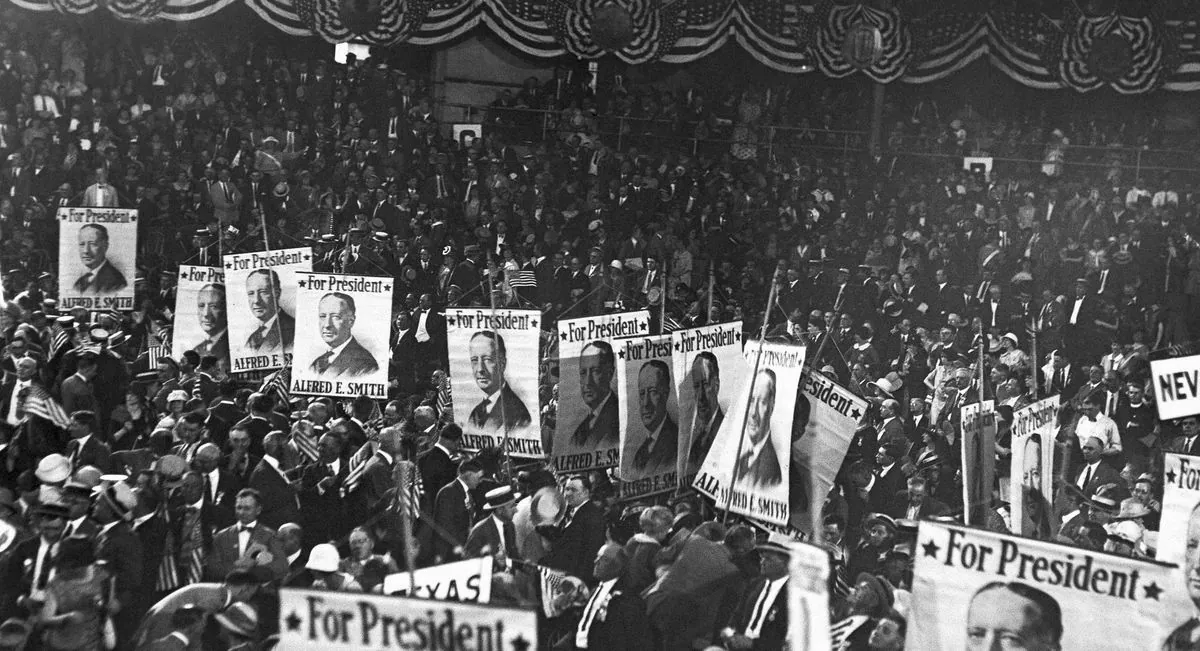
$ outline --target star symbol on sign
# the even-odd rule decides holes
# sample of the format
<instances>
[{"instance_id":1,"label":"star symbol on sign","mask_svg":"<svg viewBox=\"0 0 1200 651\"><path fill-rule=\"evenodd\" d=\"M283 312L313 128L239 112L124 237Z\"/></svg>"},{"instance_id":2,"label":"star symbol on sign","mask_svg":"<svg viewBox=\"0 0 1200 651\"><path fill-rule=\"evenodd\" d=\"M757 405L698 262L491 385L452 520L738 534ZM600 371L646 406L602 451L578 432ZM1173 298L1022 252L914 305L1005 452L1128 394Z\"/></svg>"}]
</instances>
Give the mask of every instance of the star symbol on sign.
<instances>
[{"instance_id":1,"label":"star symbol on sign","mask_svg":"<svg viewBox=\"0 0 1200 651\"><path fill-rule=\"evenodd\" d=\"M303 288L307 287L306 286L306 282L308 281L302 280L298 280L297 283L298 287Z\"/></svg>"},{"instance_id":2,"label":"star symbol on sign","mask_svg":"<svg viewBox=\"0 0 1200 651\"><path fill-rule=\"evenodd\" d=\"M135 215L131 215L130 217L130 221L132 222L136 222L137 218L137 216Z\"/></svg>"},{"instance_id":3,"label":"star symbol on sign","mask_svg":"<svg viewBox=\"0 0 1200 651\"><path fill-rule=\"evenodd\" d=\"M307 253L306 253L302 255L302 260L303 260L307 261L311 259L311 255Z\"/></svg>"},{"instance_id":4,"label":"star symbol on sign","mask_svg":"<svg viewBox=\"0 0 1200 651\"><path fill-rule=\"evenodd\" d=\"M390 285L384 285L383 289L386 291L390 291L392 289Z\"/></svg>"},{"instance_id":5,"label":"star symbol on sign","mask_svg":"<svg viewBox=\"0 0 1200 651\"><path fill-rule=\"evenodd\" d=\"M856 420L858 420L861 416L861 411L856 408L851 411L851 416Z\"/></svg>"},{"instance_id":6,"label":"star symbol on sign","mask_svg":"<svg viewBox=\"0 0 1200 651\"><path fill-rule=\"evenodd\" d=\"M566 341L568 337L567 333L565 332L560 332L560 336L561 340Z\"/></svg>"},{"instance_id":7,"label":"star symbol on sign","mask_svg":"<svg viewBox=\"0 0 1200 651\"><path fill-rule=\"evenodd\" d=\"M741 341L742 337L742 333L739 331L735 331L734 335L735 337L735 341Z\"/></svg>"},{"instance_id":8,"label":"star symbol on sign","mask_svg":"<svg viewBox=\"0 0 1200 651\"><path fill-rule=\"evenodd\" d=\"M453 326L456 325L455 322L455 318L453 317L447 317L446 320L447 325Z\"/></svg>"},{"instance_id":9,"label":"star symbol on sign","mask_svg":"<svg viewBox=\"0 0 1200 651\"><path fill-rule=\"evenodd\" d=\"M299 631L302 623L301 618L293 610L285 620L289 631Z\"/></svg>"},{"instance_id":10,"label":"star symbol on sign","mask_svg":"<svg viewBox=\"0 0 1200 651\"><path fill-rule=\"evenodd\" d=\"M618 356L622 359L626 358L625 357L625 350L619 350L618 352Z\"/></svg>"},{"instance_id":11,"label":"star symbol on sign","mask_svg":"<svg viewBox=\"0 0 1200 651\"><path fill-rule=\"evenodd\" d=\"M1156 582L1153 582L1148 585L1143 586L1146 599L1151 599L1157 601L1159 600L1159 595L1163 592L1162 588L1158 586Z\"/></svg>"},{"instance_id":12,"label":"star symbol on sign","mask_svg":"<svg viewBox=\"0 0 1200 651\"><path fill-rule=\"evenodd\" d=\"M1175 480L1176 474L1174 471L1166 471L1165 475L1167 483L1171 484L1175 483L1176 479Z\"/></svg>"},{"instance_id":13,"label":"star symbol on sign","mask_svg":"<svg viewBox=\"0 0 1200 651\"><path fill-rule=\"evenodd\" d=\"M181 272L180 275L180 280L186 280L187 278L188 277L186 272Z\"/></svg>"},{"instance_id":14,"label":"star symbol on sign","mask_svg":"<svg viewBox=\"0 0 1200 651\"><path fill-rule=\"evenodd\" d=\"M648 323L643 321L640 325L640 329L644 331L648 330Z\"/></svg>"},{"instance_id":15,"label":"star symbol on sign","mask_svg":"<svg viewBox=\"0 0 1200 651\"><path fill-rule=\"evenodd\" d=\"M926 557L936 557L941 548L932 540L928 540L925 544L921 545Z\"/></svg>"},{"instance_id":16,"label":"star symbol on sign","mask_svg":"<svg viewBox=\"0 0 1200 651\"><path fill-rule=\"evenodd\" d=\"M510 645L514 651L527 651L531 645L529 641L525 639L523 635L519 635L510 641Z\"/></svg>"},{"instance_id":17,"label":"star symbol on sign","mask_svg":"<svg viewBox=\"0 0 1200 651\"><path fill-rule=\"evenodd\" d=\"M232 267L232 262L226 262L225 265L224 265L226 269L231 269Z\"/></svg>"},{"instance_id":18,"label":"star symbol on sign","mask_svg":"<svg viewBox=\"0 0 1200 651\"><path fill-rule=\"evenodd\" d=\"M531 325L536 328L537 326L538 328L538 323L536 319L532 319L534 320L531 320Z\"/></svg>"},{"instance_id":19,"label":"star symbol on sign","mask_svg":"<svg viewBox=\"0 0 1200 651\"><path fill-rule=\"evenodd\" d=\"M673 350L679 351L681 350L681 346L680 342L676 342L673 348L675 349Z\"/></svg>"}]
</instances>

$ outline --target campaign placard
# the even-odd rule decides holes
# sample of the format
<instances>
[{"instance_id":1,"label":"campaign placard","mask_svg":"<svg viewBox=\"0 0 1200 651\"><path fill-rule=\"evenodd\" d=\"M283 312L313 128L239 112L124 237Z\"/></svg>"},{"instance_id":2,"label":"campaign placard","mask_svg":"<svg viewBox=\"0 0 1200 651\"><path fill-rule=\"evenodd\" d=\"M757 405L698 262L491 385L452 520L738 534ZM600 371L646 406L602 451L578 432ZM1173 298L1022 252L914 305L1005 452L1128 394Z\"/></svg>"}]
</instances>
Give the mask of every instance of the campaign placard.
<instances>
[{"instance_id":1,"label":"campaign placard","mask_svg":"<svg viewBox=\"0 0 1200 651\"><path fill-rule=\"evenodd\" d=\"M279 648L291 651L402 651L472 649L500 651L528 651L537 648L537 616L534 610L394 596L284 588L280 590Z\"/></svg>"},{"instance_id":2,"label":"campaign placard","mask_svg":"<svg viewBox=\"0 0 1200 651\"><path fill-rule=\"evenodd\" d=\"M172 358L179 359L187 350L192 350L202 357L209 355L228 360L230 351L226 305L226 287L224 281L224 269L217 267L181 265L179 270L172 336Z\"/></svg>"},{"instance_id":3,"label":"campaign placard","mask_svg":"<svg viewBox=\"0 0 1200 651\"><path fill-rule=\"evenodd\" d=\"M1186 357L1150 361L1155 400L1160 420L1169 420L1200 413L1200 354Z\"/></svg>"},{"instance_id":4,"label":"campaign placard","mask_svg":"<svg viewBox=\"0 0 1200 651\"><path fill-rule=\"evenodd\" d=\"M383 594L394 596L410 596L429 599L487 604L490 600L490 596L494 559L491 555L414 570L413 573L403 572L387 575L383 583Z\"/></svg>"},{"instance_id":5,"label":"campaign placard","mask_svg":"<svg viewBox=\"0 0 1200 651\"><path fill-rule=\"evenodd\" d=\"M1055 431L1060 404L1060 396L1056 395L1027 406L1015 412L1011 429L1011 466L1010 487L1011 531L1016 534L1048 539L1053 532L1051 528L1053 487L1053 460Z\"/></svg>"},{"instance_id":6,"label":"campaign placard","mask_svg":"<svg viewBox=\"0 0 1200 651\"><path fill-rule=\"evenodd\" d=\"M620 447L619 417L620 408L616 382L616 352L623 347L625 340L649 335L649 312L637 311L558 321L559 369L560 373L556 428L549 452L557 472L576 472L618 465Z\"/></svg>"},{"instance_id":7,"label":"campaign placard","mask_svg":"<svg viewBox=\"0 0 1200 651\"><path fill-rule=\"evenodd\" d=\"M1188 546L1192 544L1200 545L1200 515L1196 512L1200 503L1200 457L1167 452L1164 456L1163 484L1164 488L1156 560L1184 565Z\"/></svg>"},{"instance_id":8,"label":"campaign placard","mask_svg":"<svg viewBox=\"0 0 1200 651\"><path fill-rule=\"evenodd\" d=\"M995 470L995 449L996 421L993 399L961 407L962 451L961 460L963 477L964 523L982 525L986 520L986 510L991 507Z\"/></svg>"},{"instance_id":9,"label":"campaign placard","mask_svg":"<svg viewBox=\"0 0 1200 651\"><path fill-rule=\"evenodd\" d=\"M312 250L306 247L239 254L225 255L223 261L229 291L227 304L229 321L231 372L240 373L281 368L292 363L297 319L297 273L312 271Z\"/></svg>"},{"instance_id":10,"label":"campaign placard","mask_svg":"<svg viewBox=\"0 0 1200 651\"><path fill-rule=\"evenodd\" d=\"M694 481L697 490L713 499L718 508L777 525L787 525L790 516L789 497L791 438L805 355L804 347L755 342L747 345L743 353L752 371L737 397Z\"/></svg>"},{"instance_id":11,"label":"campaign placard","mask_svg":"<svg viewBox=\"0 0 1200 651\"><path fill-rule=\"evenodd\" d=\"M797 398L794 425L791 434L791 467L794 474L791 480L789 501L791 505L790 525L808 537L813 534L814 510L819 517L821 508L847 453L859 423L867 412L867 401L820 373L808 371L803 382L803 391Z\"/></svg>"},{"instance_id":12,"label":"campaign placard","mask_svg":"<svg viewBox=\"0 0 1200 651\"><path fill-rule=\"evenodd\" d=\"M134 310L134 280L136 273L137 232L137 209L61 207L57 212L59 227L59 306L62 310L79 307L94 311Z\"/></svg>"},{"instance_id":13,"label":"campaign placard","mask_svg":"<svg viewBox=\"0 0 1200 651\"><path fill-rule=\"evenodd\" d=\"M292 368L291 393L325 396L387 398L388 341L391 313L393 282L390 278L303 272L297 272L297 325L294 363Z\"/></svg>"},{"instance_id":14,"label":"campaign placard","mask_svg":"<svg viewBox=\"0 0 1200 651\"><path fill-rule=\"evenodd\" d=\"M828 585L830 559L828 551L820 547L803 543L792 543L789 567L788 594L789 606L789 638L792 649L831 649Z\"/></svg>"},{"instance_id":15,"label":"campaign placard","mask_svg":"<svg viewBox=\"0 0 1200 651\"><path fill-rule=\"evenodd\" d=\"M734 399L735 392L745 380L748 370L742 354L742 320L671 332L673 368L681 430L677 470L680 487L690 487L695 475L708 452Z\"/></svg>"},{"instance_id":16,"label":"campaign placard","mask_svg":"<svg viewBox=\"0 0 1200 651\"><path fill-rule=\"evenodd\" d=\"M1170 646L1163 644L1178 628L1195 627L1194 610L1176 566L986 531L922 521L919 525L906 647L914 649L1008 648L1077 650L1110 649L1183 649L1191 646Z\"/></svg>"},{"instance_id":17,"label":"campaign placard","mask_svg":"<svg viewBox=\"0 0 1200 651\"><path fill-rule=\"evenodd\" d=\"M539 417L540 407L538 392L541 312L536 310L478 309L451 308L446 310L447 341L455 420L463 429L463 448L471 450L507 445L507 452L512 456L539 458L543 456Z\"/></svg>"},{"instance_id":18,"label":"campaign placard","mask_svg":"<svg viewBox=\"0 0 1200 651\"><path fill-rule=\"evenodd\" d=\"M674 490L678 484L676 469L680 439L677 402L674 393L675 384L672 377L672 336L658 335L625 340L617 353L618 394L622 407L619 413L621 500Z\"/></svg>"}]
</instances>

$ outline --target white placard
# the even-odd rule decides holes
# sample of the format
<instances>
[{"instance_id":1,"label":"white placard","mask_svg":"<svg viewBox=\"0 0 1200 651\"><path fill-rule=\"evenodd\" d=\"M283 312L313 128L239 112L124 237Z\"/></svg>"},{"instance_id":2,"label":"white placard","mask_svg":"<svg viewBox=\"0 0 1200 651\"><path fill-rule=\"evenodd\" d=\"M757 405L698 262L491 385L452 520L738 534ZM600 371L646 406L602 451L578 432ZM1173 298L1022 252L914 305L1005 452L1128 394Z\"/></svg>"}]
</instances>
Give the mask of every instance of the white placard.
<instances>
[{"instance_id":1,"label":"white placard","mask_svg":"<svg viewBox=\"0 0 1200 651\"><path fill-rule=\"evenodd\" d=\"M487 604L490 600L491 579L493 570L493 556L483 557L439 565L416 570L410 575L407 571L386 576L383 583L383 594L393 596L409 596L446 601L455 601ZM415 580L416 590L409 590Z\"/></svg>"},{"instance_id":2,"label":"white placard","mask_svg":"<svg viewBox=\"0 0 1200 651\"><path fill-rule=\"evenodd\" d=\"M1151 361L1152 380L1159 418L1163 421L1200 413L1200 355Z\"/></svg>"}]
</instances>

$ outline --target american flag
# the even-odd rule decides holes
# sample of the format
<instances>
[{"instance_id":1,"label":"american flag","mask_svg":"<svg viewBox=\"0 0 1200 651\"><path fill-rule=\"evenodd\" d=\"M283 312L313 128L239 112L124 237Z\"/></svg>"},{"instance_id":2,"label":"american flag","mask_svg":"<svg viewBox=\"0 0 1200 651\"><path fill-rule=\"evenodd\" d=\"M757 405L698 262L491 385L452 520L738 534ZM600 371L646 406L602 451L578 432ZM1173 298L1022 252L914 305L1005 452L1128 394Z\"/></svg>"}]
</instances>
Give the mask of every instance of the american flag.
<instances>
[{"instance_id":1,"label":"american flag","mask_svg":"<svg viewBox=\"0 0 1200 651\"><path fill-rule=\"evenodd\" d=\"M554 602L561 586L569 576L560 571L539 565L537 566L540 582L541 603L544 614L551 619L561 614L560 608Z\"/></svg>"},{"instance_id":2,"label":"american flag","mask_svg":"<svg viewBox=\"0 0 1200 651\"><path fill-rule=\"evenodd\" d=\"M306 434L299 429L295 429L292 434L292 439L298 451L308 459L308 462L316 462L319 456L316 437Z\"/></svg>"},{"instance_id":3,"label":"american flag","mask_svg":"<svg viewBox=\"0 0 1200 651\"><path fill-rule=\"evenodd\" d=\"M173 591L179 587L178 568L174 552L174 543L173 536L169 531L165 543L166 552L163 555L156 572L155 590L159 592L164 592Z\"/></svg>"},{"instance_id":4,"label":"american flag","mask_svg":"<svg viewBox=\"0 0 1200 651\"><path fill-rule=\"evenodd\" d=\"M866 616L860 615L854 615L841 620L831 626L830 632L831 638L831 648L835 650L843 650L848 648L849 644L849 636L866 623L870 619Z\"/></svg>"},{"instance_id":5,"label":"american flag","mask_svg":"<svg viewBox=\"0 0 1200 651\"><path fill-rule=\"evenodd\" d=\"M260 386L259 392L269 395L275 396L282 404L286 404L290 403L290 386L291 367L284 367L272 373L266 377Z\"/></svg>"},{"instance_id":6,"label":"american flag","mask_svg":"<svg viewBox=\"0 0 1200 651\"><path fill-rule=\"evenodd\" d=\"M60 428L66 429L70 424L70 419L63 408L48 392L45 388L39 385L30 385L24 392L24 397L22 403L22 411L27 415L32 414L48 420Z\"/></svg>"},{"instance_id":7,"label":"american flag","mask_svg":"<svg viewBox=\"0 0 1200 651\"><path fill-rule=\"evenodd\" d=\"M537 283L534 271L522 269L515 271L509 281L509 285L514 288L521 287L537 288Z\"/></svg>"},{"instance_id":8,"label":"american flag","mask_svg":"<svg viewBox=\"0 0 1200 651\"><path fill-rule=\"evenodd\" d=\"M72 344L70 332L56 323L51 326L50 357L55 357L62 351Z\"/></svg>"},{"instance_id":9,"label":"american flag","mask_svg":"<svg viewBox=\"0 0 1200 651\"><path fill-rule=\"evenodd\" d=\"M436 408L440 418L441 414L452 413L453 407L452 391L450 381L448 377L444 377L439 388L436 400Z\"/></svg>"},{"instance_id":10,"label":"american flag","mask_svg":"<svg viewBox=\"0 0 1200 651\"><path fill-rule=\"evenodd\" d=\"M674 331L683 329L683 326L675 319L668 315L664 315L662 326L663 335Z\"/></svg>"}]
</instances>

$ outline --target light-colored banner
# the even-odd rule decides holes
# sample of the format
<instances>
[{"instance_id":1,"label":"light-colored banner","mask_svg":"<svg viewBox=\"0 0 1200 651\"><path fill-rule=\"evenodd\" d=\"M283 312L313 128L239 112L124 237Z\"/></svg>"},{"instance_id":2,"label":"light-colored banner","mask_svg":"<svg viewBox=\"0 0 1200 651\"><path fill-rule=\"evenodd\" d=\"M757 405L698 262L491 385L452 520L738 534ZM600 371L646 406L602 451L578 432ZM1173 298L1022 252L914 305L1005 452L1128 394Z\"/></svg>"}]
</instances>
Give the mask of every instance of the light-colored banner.
<instances>
[{"instance_id":1,"label":"light-colored banner","mask_svg":"<svg viewBox=\"0 0 1200 651\"><path fill-rule=\"evenodd\" d=\"M1056 395L1025 407L1015 412L1011 431L1011 464L1010 489L1011 531L1016 534L1047 539L1051 536L1051 501L1053 494L1053 456L1055 432L1061 397Z\"/></svg>"},{"instance_id":2,"label":"light-colored banner","mask_svg":"<svg viewBox=\"0 0 1200 651\"><path fill-rule=\"evenodd\" d=\"M672 377L672 339L669 334L625 340L617 353L618 394L622 407L619 412L621 499L630 499L676 489L678 484L676 468L680 441L677 402L674 393L675 382Z\"/></svg>"},{"instance_id":3,"label":"light-colored banner","mask_svg":"<svg viewBox=\"0 0 1200 651\"><path fill-rule=\"evenodd\" d=\"M831 648L828 588L829 566L829 552L822 548L803 543L792 543L788 584L789 610L789 641L792 649L820 650Z\"/></svg>"},{"instance_id":4,"label":"light-colored banner","mask_svg":"<svg viewBox=\"0 0 1200 651\"><path fill-rule=\"evenodd\" d=\"M279 648L289 651L446 651L453 650L530 651L537 648L537 613L532 610L466 603L379 595L284 588L280 592Z\"/></svg>"},{"instance_id":5,"label":"light-colored banner","mask_svg":"<svg viewBox=\"0 0 1200 651\"><path fill-rule=\"evenodd\" d=\"M297 321L295 357L292 374L292 393L346 397L367 396L373 398L387 398L388 344L393 288L392 278L297 272Z\"/></svg>"},{"instance_id":6,"label":"light-colored banner","mask_svg":"<svg viewBox=\"0 0 1200 651\"><path fill-rule=\"evenodd\" d=\"M560 373L556 428L550 452L556 470L561 473L616 466L619 460L620 442L619 417L620 409L616 383L616 352L623 348L625 340L649 335L649 312L637 311L558 321L559 369Z\"/></svg>"},{"instance_id":7,"label":"light-colored banner","mask_svg":"<svg viewBox=\"0 0 1200 651\"><path fill-rule=\"evenodd\" d=\"M182 265L179 270L172 335L172 357L177 360L186 351L193 350L202 357L209 355L228 361L230 352L226 303L226 292L223 269L216 267Z\"/></svg>"},{"instance_id":8,"label":"light-colored banner","mask_svg":"<svg viewBox=\"0 0 1200 651\"><path fill-rule=\"evenodd\" d=\"M1155 400L1160 420L1169 420L1200 413L1200 355L1152 361L1150 363Z\"/></svg>"},{"instance_id":9,"label":"light-colored banner","mask_svg":"<svg viewBox=\"0 0 1200 651\"><path fill-rule=\"evenodd\" d=\"M805 347L753 342L745 347L744 354L751 369L757 368L739 390L737 397L694 481L695 488L714 500L718 508L778 525L787 525L790 516L789 501L790 461L793 420L805 358Z\"/></svg>"},{"instance_id":10,"label":"light-colored banner","mask_svg":"<svg viewBox=\"0 0 1200 651\"><path fill-rule=\"evenodd\" d=\"M963 497L964 503L964 522L969 525L981 525L987 521L985 514L991 507L995 470L995 448L996 422L993 399L979 403L970 404L961 408Z\"/></svg>"},{"instance_id":11,"label":"light-colored banner","mask_svg":"<svg viewBox=\"0 0 1200 651\"><path fill-rule=\"evenodd\" d=\"M680 486L690 487L693 479L727 415L737 389L744 382L749 371L742 354L742 321L737 321L671 332L673 369L679 407L681 433L677 469Z\"/></svg>"},{"instance_id":12,"label":"light-colored banner","mask_svg":"<svg viewBox=\"0 0 1200 651\"><path fill-rule=\"evenodd\" d=\"M796 420L791 433L791 468L804 476L791 478L791 514L789 519L790 525L808 537L813 535L814 507L818 514L842 464L859 423L867 411L867 401L818 372L809 372L805 377L803 388L795 410Z\"/></svg>"},{"instance_id":13,"label":"light-colored banner","mask_svg":"<svg viewBox=\"0 0 1200 651\"><path fill-rule=\"evenodd\" d=\"M1188 549L1195 546L1192 565L1200 561L1200 514L1196 511L1200 503L1200 457L1166 452L1164 457L1163 484L1164 488L1156 559L1165 562L1185 565Z\"/></svg>"},{"instance_id":14,"label":"light-colored banner","mask_svg":"<svg viewBox=\"0 0 1200 651\"><path fill-rule=\"evenodd\" d=\"M492 556L476 558L419 569L411 574L404 572L387 575L383 583L383 594L393 596L409 596L427 599L489 604L494 560Z\"/></svg>"},{"instance_id":15,"label":"light-colored banner","mask_svg":"<svg viewBox=\"0 0 1200 651\"><path fill-rule=\"evenodd\" d=\"M297 319L297 274L312 270L312 255L310 247L225 255L224 264L229 292L227 298L230 334L231 370L236 373L281 368L292 362Z\"/></svg>"},{"instance_id":16,"label":"light-colored banner","mask_svg":"<svg viewBox=\"0 0 1200 651\"><path fill-rule=\"evenodd\" d=\"M1101 649L1181 649L1193 647L1163 645L1178 627L1195 627L1195 614L1177 567L992 532L922 521L919 526L906 648L935 650L1013 648L1073 651Z\"/></svg>"},{"instance_id":17,"label":"light-colored banner","mask_svg":"<svg viewBox=\"0 0 1200 651\"><path fill-rule=\"evenodd\" d=\"M508 452L514 456L541 458L543 454L540 429L538 384L541 312L531 310L500 310L451 308L446 310L447 341L455 420L464 430L463 447L470 450L502 446L507 439Z\"/></svg>"},{"instance_id":18,"label":"light-colored banner","mask_svg":"<svg viewBox=\"0 0 1200 651\"><path fill-rule=\"evenodd\" d=\"M134 279L136 274L137 234L137 209L75 208L64 207L57 210L59 226L59 307L63 310L80 307L93 311L125 311L134 309Z\"/></svg>"}]
</instances>

